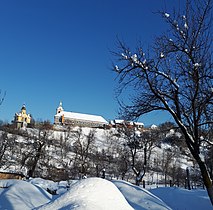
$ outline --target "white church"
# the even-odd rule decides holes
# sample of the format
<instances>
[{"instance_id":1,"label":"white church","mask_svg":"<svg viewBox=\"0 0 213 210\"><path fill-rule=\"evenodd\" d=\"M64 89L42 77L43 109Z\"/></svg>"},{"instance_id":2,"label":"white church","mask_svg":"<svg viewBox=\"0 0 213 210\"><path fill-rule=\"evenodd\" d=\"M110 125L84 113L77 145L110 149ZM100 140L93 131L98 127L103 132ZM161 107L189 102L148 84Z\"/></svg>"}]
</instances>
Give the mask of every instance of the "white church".
<instances>
[{"instance_id":1,"label":"white church","mask_svg":"<svg viewBox=\"0 0 213 210\"><path fill-rule=\"evenodd\" d=\"M62 102L60 102L59 106L56 110L56 114L54 117L54 124L57 125L77 126L87 127L100 128L104 128L108 123L102 116L87 114L85 114L73 112L64 111L64 110L62 106Z\"/></svg>"}]
</instances>

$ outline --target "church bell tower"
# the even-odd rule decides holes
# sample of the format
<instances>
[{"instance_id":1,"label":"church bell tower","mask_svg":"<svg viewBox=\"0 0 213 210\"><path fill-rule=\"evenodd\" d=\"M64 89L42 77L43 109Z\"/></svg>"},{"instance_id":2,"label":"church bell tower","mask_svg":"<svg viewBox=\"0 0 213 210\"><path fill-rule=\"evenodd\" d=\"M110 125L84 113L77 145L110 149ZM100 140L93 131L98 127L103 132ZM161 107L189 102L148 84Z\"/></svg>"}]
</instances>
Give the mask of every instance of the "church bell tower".
<instances>
[{"instance_id":1,"label":"church bell tower","mask_svg":"<svg viewBox=\"0 0 213 210\"><path fill-rule=\"evenodd\" d=\"M56 114L60 113L65 110L63 108L62 106L62 102L60 102L59 106L56 110Z\"/></svg>"}]
</instances>

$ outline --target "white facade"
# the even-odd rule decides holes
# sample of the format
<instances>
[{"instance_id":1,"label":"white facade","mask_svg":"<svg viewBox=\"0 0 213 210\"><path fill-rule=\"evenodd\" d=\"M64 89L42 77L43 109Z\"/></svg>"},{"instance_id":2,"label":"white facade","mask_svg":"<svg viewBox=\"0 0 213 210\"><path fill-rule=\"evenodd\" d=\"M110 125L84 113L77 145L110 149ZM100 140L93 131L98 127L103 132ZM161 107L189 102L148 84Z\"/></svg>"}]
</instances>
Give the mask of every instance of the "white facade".
<instances>
[{"instance_id":1,"label":"white facade","mask_svg":"<svg viewBox=\"0 0 213 210\"><path fill-rule=\"evenodd\" d=\"M109 123L101 116L88 114L85 114L73 112L64 111L63 106L62 108L62 103L60 102L59 106L56 110L56 114L54 117L54 124L59 125L71 125L76 126L95 127L103 127Z\"/></svg>"}]
</instances>

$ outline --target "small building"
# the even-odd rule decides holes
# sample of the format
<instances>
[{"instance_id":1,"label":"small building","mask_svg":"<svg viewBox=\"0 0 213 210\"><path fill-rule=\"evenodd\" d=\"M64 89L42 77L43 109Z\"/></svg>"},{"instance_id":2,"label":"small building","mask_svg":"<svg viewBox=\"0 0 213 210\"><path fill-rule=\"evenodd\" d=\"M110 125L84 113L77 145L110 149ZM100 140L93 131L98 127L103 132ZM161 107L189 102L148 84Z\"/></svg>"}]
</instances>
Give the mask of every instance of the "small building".
<instances>
[{"instance_id":1,"label":"small building","mask_svg":"<svg viewBox=\"0 0 213 210\"><path fill-rule=\"evenodd\" d=\"M18 173L12 172L14 173L10 172L6 172L0 171L0 179L17 179L21 180L25 177L22 173Z\"/></svg>"},{"instance_id":2,"label":"small building","mask_svg":"<svg viewBox=\"0 0 213 210\"><path fill-rule=\"evenodd\" d=\"M13 123L14 122L16 126L16 128L20 129L19 128L27 127L27 125L31 123L31 118L30 114L27 114L26 109L25 103L22 107L20 112L19 113L15 113L14 119Z\"/></svg>"},{"instance_id":3,"label":"small building","mask_svg":"<svg viewBox=\"0 0 213 210\"><path fill-rule=\"evenodd\" d=\"M127 120L114 119L116 120L111 120L110 123L111 126L117 128L127 127L128 128L135 128L140 129L144 128L144 124L141 122L125 121Z\"/></svg>"},{"instance_id":4,"label":"small building","mask_svg":"<svg viewBox=\"0 0 213 210\"><path fill-rule=\"evenodd\" d=\"M133 122L134 126L138 128L144 128L144 123L140 122Z\"/></svg>"},{"instance_id":5,"label":"small building","mask_svg":"<svg viewBox=\"0 0 213 210\"><path fill-rule=\"evenodd\" d=\"M72 112L64 111L63 107L62 106L62 102L60 102L59 106L56 110L56 114L54 117L54 124L57 125L69 125L74 126L89 127L100 128L104 128L108 123L102 116L87 114Z\"/></svg>"}]
</instances>

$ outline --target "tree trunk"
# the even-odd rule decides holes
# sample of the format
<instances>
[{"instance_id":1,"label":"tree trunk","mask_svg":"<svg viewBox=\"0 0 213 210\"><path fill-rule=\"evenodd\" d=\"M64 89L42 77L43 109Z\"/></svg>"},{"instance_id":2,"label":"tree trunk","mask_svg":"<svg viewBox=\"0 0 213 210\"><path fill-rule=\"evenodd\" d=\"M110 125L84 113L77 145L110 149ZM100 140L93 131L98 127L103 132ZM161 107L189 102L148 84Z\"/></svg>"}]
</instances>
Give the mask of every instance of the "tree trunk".
<instances>
[{"instance_id":1,"label":"tree trunk","mask_svg":"<svg viewBox=\"0 0 213 210\"><path fill-rule=\"evenodd\" d=\"M28 173L29 178L30 177L33 177L36 167L41 155L42 149L42 147L45 145L40 143L39 144L39 148L38 149L35 157L31 168Z\"/></svg>"},{"instance_id":2,"label":"tree trunk","mask_svg":"<svg viewBox=\"0 0 213 210\"><path fill-rule=\"evenodd\" d=\"M165 184L165 187L167 187L167 172L165 172L164 180Z\"/></svg>"},{"instance_id":3,"label":"tree trunk","mask_svg":"<svg viewBox=\"0 0 213 210\"><path fill-rule=\"evenodd\" d=\"M96 177L99 177L99 168L97 164L96 167Z\"/></svg>"},{"instance_id":4,"label":"tree trunk","mask_svg":"<svg viewBox=\"0 0 213 210\"><path fill-rule=\"evenodd\" d=\"M39 159L40 155L37 155L35 158L35 159L31 168L28 173L29 178L30 177L33 177L37 164Z\"/></svg>"},{"instance_id":5,"label":"tree trunk","mask_svg":"<svg viewBox=\"0 0 213 210\"><path fill-rule=\"evenodd\" d=\"M186 188L189 190L191 190L190 179L189 170L187 167L186 172L186 176L187 174L186 179Z\"/></svg>"},{"instance_id":6,"label":"tree trunk","mask_svg":"<svg viewBox=\"0 0 213 210\"><path fill-rule=\"evenodd\" d=\"M202 161L199 155L199 151L196 146L197 146L196 144L192 145L190 137L187 132L185 128L184 130L182 126L182 130L185 136L185 141L191 153L198 164L200 169L204 184L207 190L209 198L213 207L213 184L209 173L205 163Z\"/></svg>"},{"instance_id":7,"label":"tree trunk","mask_svg":"<svg viewBox=\"0 0 213 210\"><path fill-rule=\"evenodd\" d=\"M210 177L210 175L206 166L206 165L201 159L198 152L194 149L191 148L193 147L188 146L189 150L190 148L191 153L195 159L199 166L203 180L205 186L209 197L212 205L213 207L213 185L212 181ZM186 141L187 145L188 144L190 143Z\"/></svg>"},{"instance_id":8,"label":"tree trunk","mask_svg":"<svg viewBox=\"0 0 213 210\"><path fill-rule=\"evenodd\" d=\"M139 176L136 176L136 180L135 183L138 187L140 184L140 180Z\"/></svg>"},{"instance_id":9,"label":"tree trunk","mask_svg":"<svg viewBox=\"0 0 213 210\"><path fill-rule=\"evenodd\" d=\"M207 190L210 200L213 206L213 184L207 169L205 164L204 162L200 160L198 163L200 168L204 183L205 186Z\"/></svg>"}]
</instances>

